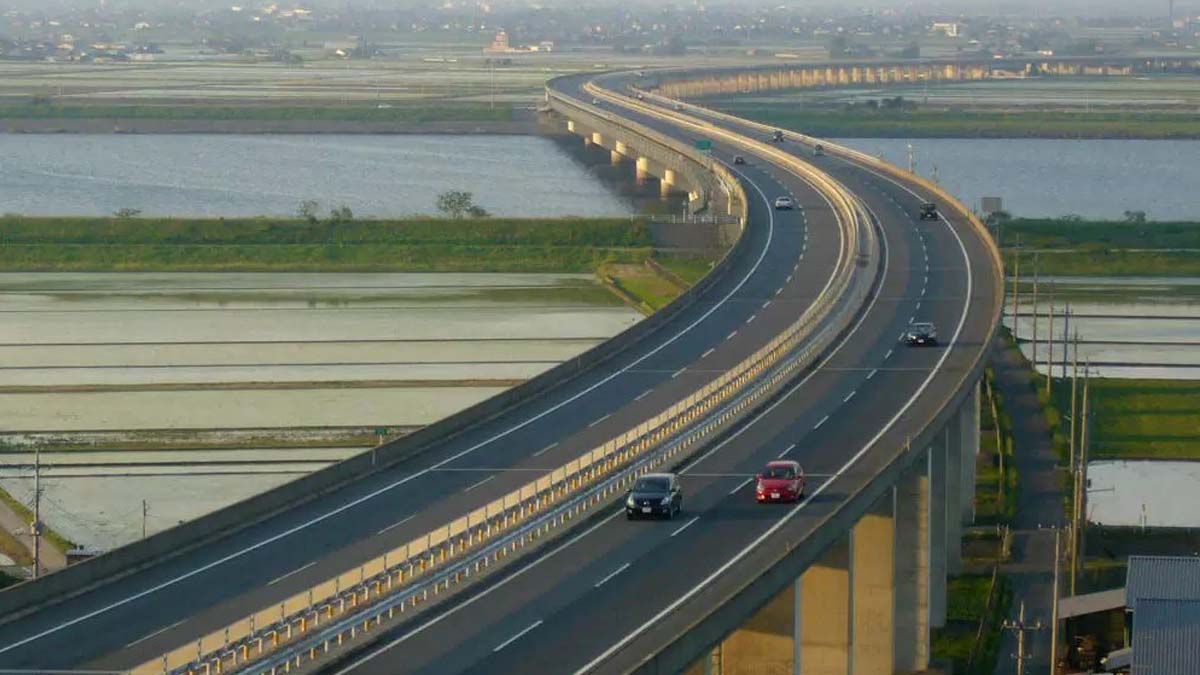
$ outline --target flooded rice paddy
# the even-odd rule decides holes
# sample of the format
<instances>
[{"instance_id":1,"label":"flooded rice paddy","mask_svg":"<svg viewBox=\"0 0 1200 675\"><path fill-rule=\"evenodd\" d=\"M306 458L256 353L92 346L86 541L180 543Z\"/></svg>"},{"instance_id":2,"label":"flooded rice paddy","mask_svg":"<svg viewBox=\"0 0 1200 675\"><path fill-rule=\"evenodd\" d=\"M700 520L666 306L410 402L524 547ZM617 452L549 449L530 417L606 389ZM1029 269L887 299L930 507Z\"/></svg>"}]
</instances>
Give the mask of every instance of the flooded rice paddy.
<instances>
[{"instance_id":1,"label":"flooded rice paddy","mask_svg":"<svg viewBox=\"0 0 1200 675\"><path fill-rule=\"evenodd\" d=\"M0 415L6 431L0 435L0 486L24 501L32 497L31 444L43 445L44 487L51 525L75 541L106 549L140 535L140 500L150 503L152 532L260 491L362 450L377 426L402 431L424 425L495 394L589 348L638 321L641 315L617 301L587 274L150 274L0 274ZM241 439L213 437L220 430L240 430ZM286 443L299 430L317 434ZM87 445L107 433L108 439L91 451ZM187 434L195 433L197 446L187 450ZM125 517L137 513L136 527Z\"/></svg>"}]
</instances>

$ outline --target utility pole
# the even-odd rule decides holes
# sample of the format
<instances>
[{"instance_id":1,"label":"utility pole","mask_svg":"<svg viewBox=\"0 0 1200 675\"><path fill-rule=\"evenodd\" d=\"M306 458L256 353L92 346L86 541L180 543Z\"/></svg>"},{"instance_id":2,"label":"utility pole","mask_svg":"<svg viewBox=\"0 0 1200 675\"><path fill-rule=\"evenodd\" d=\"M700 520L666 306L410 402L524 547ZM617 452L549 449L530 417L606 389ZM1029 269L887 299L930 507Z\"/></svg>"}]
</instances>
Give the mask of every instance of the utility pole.
<instances>
[{"instance_id":1,"label":"utility pole","mask_svg":"<svg viewBox=\"0 0 1200 675\"><path fill-rule=\"evenodd\" d=\"M915 173L915 165L914 150L912 144L908 142L907 147L907 151L908 169L909 173Z\"/></svg>"},{"instance_id":2,"label":"utility pole","mask_svg":"<svg viewBox=\"0 0 1200 675\"><path fill-rule=\"evenodd\" d=\"M40 480L40 446L35 446L34 487L34 514L33 521L30 525L30 531L33 537L33 578L39 578L41 570L40 546L43 527L40 517L40 499L41 495Z\"/></svg>"},{"instance_id":3,"label":"utility pole","mask_svg":"<svg viewBox=\"0 0 1200 675\"><path fill-rule=\"evenodd\" d=\"M1071 309L1070 301L1068 299L1065 304L1064 313L1063 343L1062 364L1063 377L1065 378L1068 364L1066 345L1067 347L1068 336L1070 335Z\"/></svg>"},{"instance_id":4,"label":"utility pole","mask_svg":"<svg viewBox=\"0 0 1200 675\"><path fill-rule=\"evenodd\" d=\"M1017 636L1017 653L1013 655L1017 662L1017 675L1024 675L1025 669L1025 662L1029 657L1025 648L1025 633L1041 630L1044 628L1040 620L1031 622L1027 622L1025 618L1025 605L1022 600L1017 621L1003 621L1002 629L1013 631Z\"/></svg>"},{"instance_id":5,"label":"utility pole","mask_svg":"<svg viewBox=\"0 0 1200 675\"><path fill-rule=\"evenodd\" d=\"M1019 306L1018 288L1020 280L1019 257L1021 243L1019 233L1016 238L1013 255L1013 265L1014 269L1012 291L1012 333L1015 342L1018 338Z\"/></svg>"},{"instance_id":6,"label":"utility pole","mask_svg":"<svg viewBox=\"0 0 1200 675\"><path fill-rule=\"evenodd\" d=\"M142 501L142 539L145 539L147 535L147 527L148 507L148 503L144 498Z\"/></svg>"},{"instance_id":7,"label":"utility pole","mask_svg":"<svg viewBox=\"0 0 1200 675\"><path fill-rule=\"evenodd\" d=\"M1033 286L1032 291L1032 359L1035 371L1039 361L1038 350L1038 313L1039 309L1038 298L1039 272L1039 256L1035 252L1034 257Z\"/></svg>"},{"instance_id":8,"label":"utility pole","mask_svg":"<svg viewBox=\"0 0 1200 675\"><path fill-rule=\"evenodd\" d=\"M1047 313L1048 329L1047 352L1046 393L1048 400L1051 393L1054 363L1054 317L1053 313L1054 305L1054 287L1052 284L1049 294Z\"/></svg>"},{"instance_id":9,"label":"utility pole","mask_svg":"<svg viewBox=\"0 0 1200 675\"><path fill-rule=\"evenodd\" d=\"M1071 573L1070 584L1072 596L1076 594L1079 570L1081 566L1080 559L1083 554L1083 519L1085 506L1086 478L1086 446L1088 438L1088 426L1090 410L1090 388L1088 363L1084 365L1084 381L1081 406L1080 435L1077 459L1074 474L1074 489L1073 494Z\"/></svg>"}]
</instances>

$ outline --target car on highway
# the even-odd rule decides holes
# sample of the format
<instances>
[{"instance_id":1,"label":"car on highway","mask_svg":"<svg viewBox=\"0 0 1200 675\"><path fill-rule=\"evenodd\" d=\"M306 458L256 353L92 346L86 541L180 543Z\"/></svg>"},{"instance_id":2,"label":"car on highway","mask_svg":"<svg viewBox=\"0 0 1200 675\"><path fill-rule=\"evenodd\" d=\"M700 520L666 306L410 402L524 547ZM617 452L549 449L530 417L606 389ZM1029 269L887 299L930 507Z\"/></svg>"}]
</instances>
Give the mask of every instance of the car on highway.
<instances>
[{"instance_id":1,"label":"car on highway","mask_svg":"<svg viewBox=\"0 0 1200 675\"><path fill-rule=\"evenodd\" d=\"M929 202L925 202L920 205L919 216L919 220L937 220L939 216L937 210L936 204Z\"/></svg>"},{"instance_id":2,"label":"car on highway","mask_svg":"<svg viewBox=\"0 0 1200 675\"><path fill-rule=\"evenodd\" d=\"M823 144L815 144L813 150L813 157L820 157L825 155L825 150Z\"/></svg>"},{"instance_id":3,"label":"car on highway","mask_svg":"<svg viewBox=\"0 0 1200 675\"><path fill-rule=\"evenodd\" d=\"M756 477L756 498L759 503L789 501L796 501L803 498L805 486L805 477L803 469L798 462L787 460L776 460L768 463Z\"/></svg>"},{"instance_id":4,"label":"car on highway","mask_svg":"<svg viewBox=\"0 0 1200 675\"><path fill-rule=\"evenodd\" d=\"M788 196L780 196L774 200L774 208L778 210L791 210L795 208L794 200Z\"/></svg>"},{"instance_id":5,"label":"car on highway","mask_svg":"<svg viewBox=\"0 0 1200 675\"><path fill-rule=\"evenodd\" d=\"M935 325L930 322L917 322L910 325L904 334L903 338L906 344L913 346L935 346L938 342L937 331Z\"/></svg>"},{"instance_id":6,"label":"car on highway","mask_svg":"<svg viewBox=\"0 0 1200 675\"><path fill-rule=\"evenodd\" d=\"M651 473L639 477L627 494L625 505L627 519L633 519L645 516L672 518L682 510L682 492L678 477L671 473Z\"/></svg>"},{"instance_id":7,"label":"car on highway","mask_svg":"<svg viewBox=\"0 0 1200 675\"><path fill-rule=\"evenodd\" d=\"M782 130L775 130L772 135L771 142L780 143L784 141L784 134Z\"/></svg>"},{"instance_id":8,"label":"car on highway","mask_svg":"<svg viewBox=\"0 0 1200 675\"><path fill-rule=\"evenodd\" d=\"M593 98L592 101L592 105L598 105L600 104L600 100L597 98Z\"/></svg>"},{"instance_id":9,"label":"car on highway","mask_svg":"<svg viewBox=\"0 0 1200 675\"><path fill-rule=\"evenodd\" d=\"M733 164L738 165L745 165L746 161L743 155L735 155L733 159Z\"/></svg>"}]
</instances>

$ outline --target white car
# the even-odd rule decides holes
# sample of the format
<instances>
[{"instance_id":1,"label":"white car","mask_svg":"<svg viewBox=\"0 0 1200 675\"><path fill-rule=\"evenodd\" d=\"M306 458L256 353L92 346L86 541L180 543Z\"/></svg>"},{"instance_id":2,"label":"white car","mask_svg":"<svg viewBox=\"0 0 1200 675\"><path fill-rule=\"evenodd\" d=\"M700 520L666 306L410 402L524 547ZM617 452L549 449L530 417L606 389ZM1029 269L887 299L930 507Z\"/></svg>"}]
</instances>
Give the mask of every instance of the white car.
<instances>
[{"instance_id":1,"label":"white car","mask_svg":"<svg viewBox=\"0 0 1200 675\"><path fill-rule=\"evenodd\" d=\"M778 210L793 210L795 206L794 200L788 196L779 196L774 202L774 208Z\"/></svg>"}]
</instances>

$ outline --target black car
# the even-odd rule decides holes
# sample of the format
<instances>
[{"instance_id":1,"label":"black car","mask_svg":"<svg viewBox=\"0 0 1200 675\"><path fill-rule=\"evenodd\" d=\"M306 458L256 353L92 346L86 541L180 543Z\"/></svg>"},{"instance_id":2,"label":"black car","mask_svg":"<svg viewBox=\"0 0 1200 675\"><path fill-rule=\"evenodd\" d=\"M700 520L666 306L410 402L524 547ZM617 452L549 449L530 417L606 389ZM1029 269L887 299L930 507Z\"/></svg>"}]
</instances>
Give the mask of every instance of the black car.
<instances>
[{"instance_id":1,"label":"black car","mask_svg":"<svg viewBox=\"0 0 1200 675\"><path fill-rule=\"evenodd\" d=\"M815 144L813 150L813 157L820 157L825 155L825 150L822 144Z\"/></svg>"},{"instance_id":2,"label":"black car","mask_svg":"<svg viewBox=\"0 0 1200 675\"><path fill-rule=\"evenodd\" d=\"M936 204L930 202L926 202L921 205L919 213L919 220L937 220L939 216L938 215Z\"/></svg>"},{"instance_id":3,"label":"black car","mask_svg":"<svg viewBox=\"0 0 1200 675\"><path fill-rule=\"evenodd\" d=\"M744 157L740 155L735 155L733 159L733 164L738 165L743 165L747 162Z\"/></svg>"},{"instance_id":4,"label":"black car","mask_svg":"<svg viewBox=\"0 0 1200 675\"><path fill-rule=\"evenodd\" d=\"M682 510L682 494L677 475L668 473L645 474L638 478L632 488L628 491L625 503L626 517L631 520L641 516L659 516L671 519Z\"/></svg>"},{"instance_id":5,"label":"black car","mask_svg":"<svg viewBox=\"0 0 1200 675\"><path fill-rule=\"evenodd\" d=\"M938 341L936 328L933 323L926 322L912 323L904 334L904 341L911 346L936 346Z\"/></svg>"}]
</instances>

